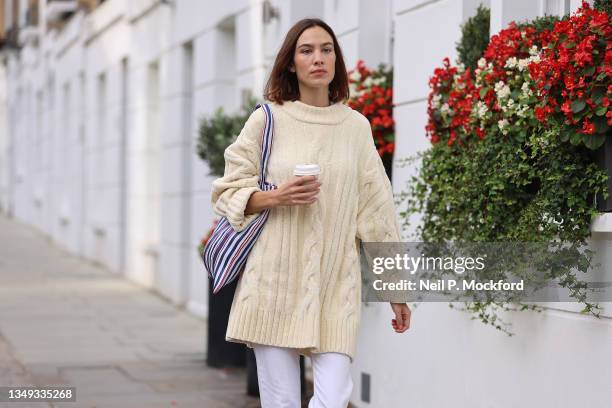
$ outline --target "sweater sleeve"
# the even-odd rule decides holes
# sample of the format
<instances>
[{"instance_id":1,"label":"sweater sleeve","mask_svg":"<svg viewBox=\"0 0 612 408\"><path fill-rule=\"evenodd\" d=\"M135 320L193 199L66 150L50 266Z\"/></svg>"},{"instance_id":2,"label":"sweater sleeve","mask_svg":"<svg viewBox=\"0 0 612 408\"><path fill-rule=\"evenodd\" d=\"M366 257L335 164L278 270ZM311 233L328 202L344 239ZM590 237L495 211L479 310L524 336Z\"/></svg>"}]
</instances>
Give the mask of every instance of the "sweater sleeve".
<instances>
[{"instance_id":1,"label":"sweater sleeve","mask_svg":"<svg viewBox=\"0 0 612 408\"><path fill-rule=\"evenodd\" d=\"M359 186L357 228L357 238L365 242L399 242L401 238L400 227L397 219L392 187L374 143L369 123L365 118L367 125L366 136L363 140L360 156L360 163L364 163L359 169Z\"/></svg>"},{"instance_id":2,"label":"sweater sleeve","mask_svg":"<svg viewBox=\"0 0 612 408\"><path fill-rule=\"evenodd\" d=\"M228 219L229 223L236 231L240 231L247 227L259 214L258 213L246 215L244 214L247 203L252 193L260 191L259 185L261 152L261 138L265 123L265 114L262 109L257 109L251 114L240 133L235 142L228 146L224 153L225 164L224 175L213 182L212 187L212 202L215 213Z\"/></svg>"}]
</instances>

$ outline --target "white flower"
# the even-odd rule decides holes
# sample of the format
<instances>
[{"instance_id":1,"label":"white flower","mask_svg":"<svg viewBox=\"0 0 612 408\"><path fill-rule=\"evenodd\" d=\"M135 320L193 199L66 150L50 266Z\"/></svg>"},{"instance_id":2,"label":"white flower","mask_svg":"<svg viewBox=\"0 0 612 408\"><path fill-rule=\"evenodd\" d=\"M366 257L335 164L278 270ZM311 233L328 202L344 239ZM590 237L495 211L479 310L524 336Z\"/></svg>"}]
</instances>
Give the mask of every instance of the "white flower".
<instances>
[{"instance_id":1,"label":"white flower","mask_svg":"<svg viewBox=\"0 0 612 408\"><path fill-rule=\"evenodd\" d=\"M524 82L521 88L522 92L524 96L528 97L533 95L533 92L527 82Z\"/></svg>"},{"instance_id":2,"label":"white flower","mask_svg":"<svg viewBox=\"0 0 612 408\"><path fill-rule=\"evenodd\" d=\"M539 51L537 46L533 45L529 50L529 54L532 56L534 56L539 54Z\"/></svg>"},{"instance_id":3,"label":"white flower","mask_svg":"<svg viewBox=\"0 0 612 408\"><path fill-rule=\"evenodd\" d=\"M527 105L520 105L520 103L517 107L517 115L522 118L524 118L527 116L526 114L529 109L529 106Z\"/></svg>"},{"instance_id":4,"label":"white flower","mask_svg":"<svg viewBox=\"0 0 612 408\"><path fill-rule=\"evenodd\" d=\"M432 99L432 103L433 107L437 109L438 108L440 107L441 97L441 95L439 94L435 94Z\"/></svg>"},{"instance_id":5,"label":"white flower","mask_svg":"<svg viewBox=\"0 0 612 408\"><path fill-rule=\"evenodd\" d=\"M360 81L361 77L361 75L358 70L355 70L351 75L351 79L354 81Z\"/></svg>"},{"instance_id":6,"label":"white flower","mask_svg":"<svg viewBox=\"0 0 612 408\"><path fill-rule=\"evenodd\" d=\"M530 62L539 63L540 63L541 59L540 60L540 55L538 54L539 55L535 55L529 58Z\"/></svg>"},{"instance_id":7,"label":"white flower","mask_svg":"<svg viewBox=\"0 0 612 408\"><path fill-rule=\"evenodd\" d=\"M530 62L530 59L522 59L518 61L518 67L519 71L522 71L527 68Z\"/></svg>"},{"instance_id":8,"label":"white flower","mask_svg":"<svg viewBox=\"0 0 612 408\"><path fill-rule=\"evenodd\" d=\"M518 63L518 62L516 57L509 57L504 66L511 69L516 67Z\"/></svg>"},{"instance_id":9,"label":"white flower","mask_svg":"<svg viewBox=\"0 0 612 408\"><path fill-rule=\"evenodd\" d=\"M504 99L509 96L511 92L509 86L504 83L503 81L499 81L499 82L495 84L495 91L497 95L498 99Z\"/></svg>"},{"instance_id":10,"label":"white flower","mask_svg":"<svg viewBox=\"0 0 612 408\"><path fill-rule=\"evenodd\" d=\"M373 83L373 81L372 77L367 77L363 83L363 85L367 88L368 88L372 87Z\"/></svg>"},{"instance_id":11,"label":"white flower","mask_svg":"<svg viewBox=\"0 0 612 408\"><path fill-rule=\"evenodd\" d=\"M477 64L479 68L484 69L487 63L487 62L485 58L484 57L479 59Z\"/></svg>"},{"instance_id":12,"label":"white flower","mask_svg":"<svg viewBox=\"0 0 612 408\"><path fill-rule=\"evenodd\" d=\"M462 63L457 66L457 72L462 73L465 71L465 65Z\"/></svg>"},{"instance_id":13,"label":"white flower","mask_svg":"<svg viewBox=\"0 0 612 408\"><path fill-rule=\"evenodd\" d=\"M476 113L477 115L480 119L484 118L484 117L488 111L488 108L486 104L482 101L478 101L476 105Z\"/></svg>"},{"instance_id":14,"label":"white flower","mask_svg":"<svg viewBox=\"0 0 612 408\"><path fill-rule=\"evenodd\" d=\"M498 126L500 130L503 134L507 134L508 132L508 130L506 129L509 124L509 123L507 119L503 119L498 121Z\"/></svg>"},{"instance_id":15,"label":"white flower","mask_svg":"<svg viewBox=\"0 0 612 408\"><path fill-rule=\"evenodd\" d=\"M501 105L503 112L507 112L509 110L513 108L514 104L514 100L510 98L511 99L508 99L507 103Z\"/></svg>"},{"instance_id":16,"label":"white flower","mask_svg":"<svg viewBox=\"0 0 612 408\"><path fill-rule=\"evenodd\" d=\"M441 108L442 109L440 109L442 113L446 113L446 114L450 113L450 108L448 104L449 103L444 103Z\"/></svg>"}]
</instances>

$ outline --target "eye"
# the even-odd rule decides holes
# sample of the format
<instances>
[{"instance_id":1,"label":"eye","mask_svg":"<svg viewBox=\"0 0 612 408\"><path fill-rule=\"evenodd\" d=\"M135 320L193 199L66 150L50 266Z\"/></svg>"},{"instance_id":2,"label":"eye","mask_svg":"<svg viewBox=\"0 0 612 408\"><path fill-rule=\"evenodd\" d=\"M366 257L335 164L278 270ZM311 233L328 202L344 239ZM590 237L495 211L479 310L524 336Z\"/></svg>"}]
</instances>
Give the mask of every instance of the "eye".
<instances>
[{"instance_id":1,"label":"eye","mask_svg":"<svg viewBox=\"0 0 612 408\"><path fill-rule=\"evenodd\" d=\"M327 53L331 53L333 51L332 48L327 48L323 50Z\"/></svg>"},{"instance_id":2,"label":"eye","mask_svg":"<svg viewBox=\"0 0 612 408\"><path fill-rule=\"evenodd\" d=\"M305 54L310 53L311 50L309 49L302 49L301 52Z\"/></svg>"}]
</instances>

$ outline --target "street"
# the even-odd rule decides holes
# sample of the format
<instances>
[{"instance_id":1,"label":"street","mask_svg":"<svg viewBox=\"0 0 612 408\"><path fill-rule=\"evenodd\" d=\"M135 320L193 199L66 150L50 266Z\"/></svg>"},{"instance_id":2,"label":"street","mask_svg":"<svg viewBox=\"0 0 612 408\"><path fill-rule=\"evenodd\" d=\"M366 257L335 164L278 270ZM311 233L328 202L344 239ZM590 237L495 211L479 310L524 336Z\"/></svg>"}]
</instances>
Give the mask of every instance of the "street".
<instances>
[{"instance_id":1,"label":"street","mask_svg":"<svg viewBox=\"0 0 612 408\"><path fill-rule=\"evenodd\" d=\"M126 280L110 271L66 253L33 228L0 215L0 386L37 386L68 385L76 387L76 402L0 403L0 407L159 408L216 408L259 407L258 399L246 396L246 375L243 369L226 371L208 368L205 364L206 336L206 322L172 305L157 295Z\"/></svg>"}]
</instances>

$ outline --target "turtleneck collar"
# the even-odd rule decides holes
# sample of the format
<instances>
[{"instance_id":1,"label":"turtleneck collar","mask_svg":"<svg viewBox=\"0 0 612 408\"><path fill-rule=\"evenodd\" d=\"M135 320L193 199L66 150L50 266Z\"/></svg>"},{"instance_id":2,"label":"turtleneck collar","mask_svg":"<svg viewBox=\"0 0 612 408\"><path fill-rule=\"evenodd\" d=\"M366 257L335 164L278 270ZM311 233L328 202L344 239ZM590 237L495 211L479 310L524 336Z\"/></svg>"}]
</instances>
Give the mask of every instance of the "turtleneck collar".
<instances>
[{"instance_id":1,"label":"turtleneck collar","mask_svg":"<svg viewBox=\"0 0 612 408\"><path fill-rule=\"evenodd\" d=\"M319 107L307 104L297 100L295 101L284 101L282 105L276 104L288 114L297 120L310 123L323 124L338 124L345 120L352 109L340 101L327 107Z\"/></svg>"}]
</instances>

